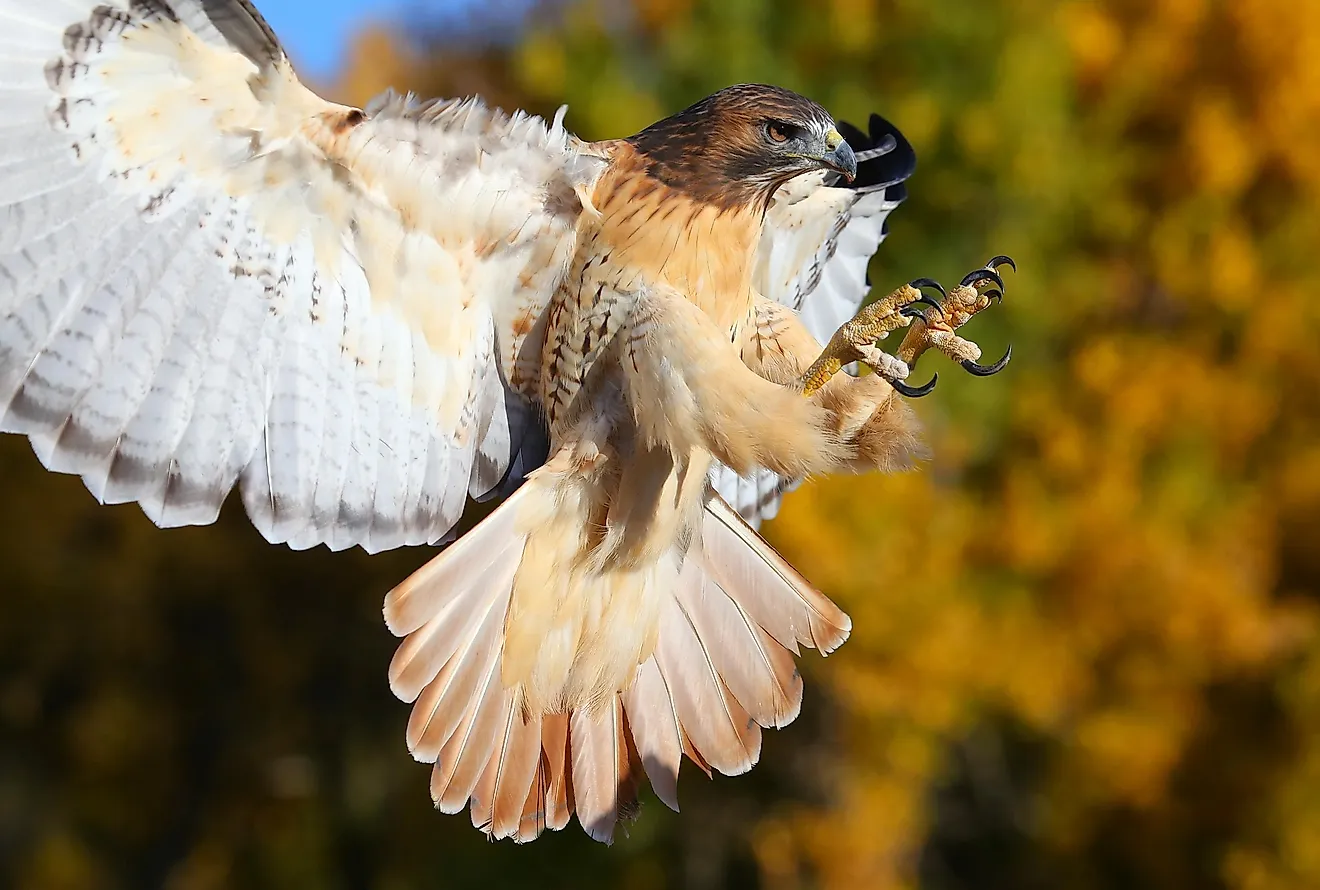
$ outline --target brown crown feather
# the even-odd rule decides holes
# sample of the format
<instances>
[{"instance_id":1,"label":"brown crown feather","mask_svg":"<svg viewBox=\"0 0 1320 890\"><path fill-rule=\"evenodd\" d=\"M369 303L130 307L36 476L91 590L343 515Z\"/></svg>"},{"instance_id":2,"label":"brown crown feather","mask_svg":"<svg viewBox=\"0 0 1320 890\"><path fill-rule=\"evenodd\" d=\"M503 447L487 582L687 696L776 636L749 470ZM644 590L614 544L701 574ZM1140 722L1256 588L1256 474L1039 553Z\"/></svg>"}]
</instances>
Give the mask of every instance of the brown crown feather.
<instances>
[{"instance_id":1,"label":"brown crown feather","mask_svg":"<svg viewBox=\"0 0 1320 890\"><path fill-rule=\"evenodd\" d=\"M785 170L783 157L776 155L763 138L763 125L769 121L781 121L804 127L819 123L833 127L833 119L823 107L807 98L783 88L760 84L742 84L722 89L682 111L653 124L626 140L645 159L648 174L692 200L730 209L757 202L767 205L776 188L801 170Z\"/></svg>"}]
</instances>

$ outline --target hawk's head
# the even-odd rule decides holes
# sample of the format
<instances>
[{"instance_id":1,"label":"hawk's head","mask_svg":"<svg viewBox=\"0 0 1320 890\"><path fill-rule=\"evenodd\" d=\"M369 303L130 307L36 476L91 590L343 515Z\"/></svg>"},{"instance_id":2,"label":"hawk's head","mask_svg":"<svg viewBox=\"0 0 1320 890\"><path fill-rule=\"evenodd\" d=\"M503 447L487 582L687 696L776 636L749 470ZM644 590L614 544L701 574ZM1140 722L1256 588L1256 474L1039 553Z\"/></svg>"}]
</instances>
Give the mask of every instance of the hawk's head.
<instances>
[{"instance_id":1,"label":"hawk's head","mask_svg":"<svg viewBox=\"0 0 1320 890\"><path fill-rule=\"evenodd\" d=\"M758 202L765 207L779 186L800 174L823 169L838 172L851 181L858 168L854 152L842 137L828 111L808 98L778 87L756 84L743 84L722 89L681 112L652 125L627 140L647 160L650 174L695 199L728 208Z\"/></svg>"}]
</instances>

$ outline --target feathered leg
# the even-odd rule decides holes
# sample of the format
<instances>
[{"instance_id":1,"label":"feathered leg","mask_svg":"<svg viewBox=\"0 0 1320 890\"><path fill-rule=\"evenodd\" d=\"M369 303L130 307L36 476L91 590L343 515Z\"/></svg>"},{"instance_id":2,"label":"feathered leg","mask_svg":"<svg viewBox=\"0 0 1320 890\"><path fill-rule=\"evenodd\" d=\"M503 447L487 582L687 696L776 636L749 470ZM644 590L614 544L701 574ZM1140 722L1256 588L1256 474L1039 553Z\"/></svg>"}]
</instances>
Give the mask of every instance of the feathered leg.
<instances>
[{"instance_id":1,"label":"feathered leg","mask_svg":"<svg viewBox=\"0 0 1320 890\"><path fill-rule=\"evenodd\" d=\"M925 455L918 422L910 406L898 394L889 381L879 373L855 377L845 374L836 374L823 383L812 397L812 401L824 407L832 419L833 428L847 453L838 470L892 472L911 468L916 459ZM791 309L775 301L762 298L756 304L752 323L746 331L742 347L742 360L759 375L776 382L791 385L802 378L811 359L821 351L821 346Z\"/></svg>"},{"instance_id":2,"label":"feathered leg","mask_svg":"<svg viewBox=\"0 0 1320 890\"><path fill-rule=\"evenodd\" d=\"M802 399L796 387L772 382L747 368L725 332L720 331L703 311L676 292L655 289L638 302L621 361L627 380L627 390L642 442L680 456L705 451L740 474L759 466L793 478L832 471L848 461L848 449L839 439L830 412L812 400Z\"/></svg>"}]
</instances>

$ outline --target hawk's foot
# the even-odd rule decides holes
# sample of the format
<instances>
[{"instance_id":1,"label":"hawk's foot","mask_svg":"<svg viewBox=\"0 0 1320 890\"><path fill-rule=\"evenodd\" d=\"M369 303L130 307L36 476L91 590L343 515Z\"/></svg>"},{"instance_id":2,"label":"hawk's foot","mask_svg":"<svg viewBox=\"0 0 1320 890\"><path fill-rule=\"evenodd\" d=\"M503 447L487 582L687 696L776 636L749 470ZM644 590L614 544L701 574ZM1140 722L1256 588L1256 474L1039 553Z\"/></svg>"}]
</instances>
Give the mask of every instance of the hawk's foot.
<instances>
[{"instance_id":1,"label":"hawk's foot","mask_svg":"<svg viewBox=\"0 0 1320 890\"><path fill-rule=\"evenodd\" d=\"M914 280L912 286L932 288L940 293L940 300L929 302L930 308L915 319L895 355L910 368L927 349L935 349L959 364L970 373L977 376L990 376L1004 369L1011 359L1011 345L1000 360L990 365L984 365L979 362L982 352L977 344L956 334L957 329L991 305L1002 300L1005 284L996 269L1006 265L1017 271L1013 260L1006 256L995 256L984 267L966 274L959 285L946 292L937 282L927 279ZM921 389L927 391L934 386L937 375Z\"/></svg>"},{"instance_id":2,"label":"hawk's foot","mask_svg":"<svg viewBox=\"0 0 1320 890\"><path fill-rule=\"evenodd\" d=\"M926 304L933 312L940 305L915 287L915 283L902 286L888 295L861 308L854 317L839 327L819 357L802 376L799 382L804 394L810 396L822 387L847 364L858 361L866 363L900 392L912 396L924 395L925 391L913 390L901 381L908 375L908 365L902 360L879 349L875 344L892 331L910 324L912 320L924 317L917 304Z\"/></svg>"}]
</instances>

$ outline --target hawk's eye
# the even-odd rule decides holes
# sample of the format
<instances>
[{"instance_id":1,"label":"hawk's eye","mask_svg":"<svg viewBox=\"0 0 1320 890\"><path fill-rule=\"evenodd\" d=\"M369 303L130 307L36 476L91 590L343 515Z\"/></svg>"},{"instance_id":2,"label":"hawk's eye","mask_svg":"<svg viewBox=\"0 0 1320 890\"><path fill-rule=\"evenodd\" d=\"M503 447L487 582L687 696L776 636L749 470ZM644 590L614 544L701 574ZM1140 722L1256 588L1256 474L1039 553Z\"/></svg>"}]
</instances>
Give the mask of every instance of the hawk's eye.
<instances>
[{"instance_id":1,"label":"hawk's eye","mask_svg":"<svg viewBox=\"0 0 1320 890\"><path fill-rule=\"evenodd\" d=\"M765 126L765 134L767 139L774 143L783 143L787 141L795 135L798 128L790 124L779 121L768 121Z\"/></svg>"}]
</instances>

